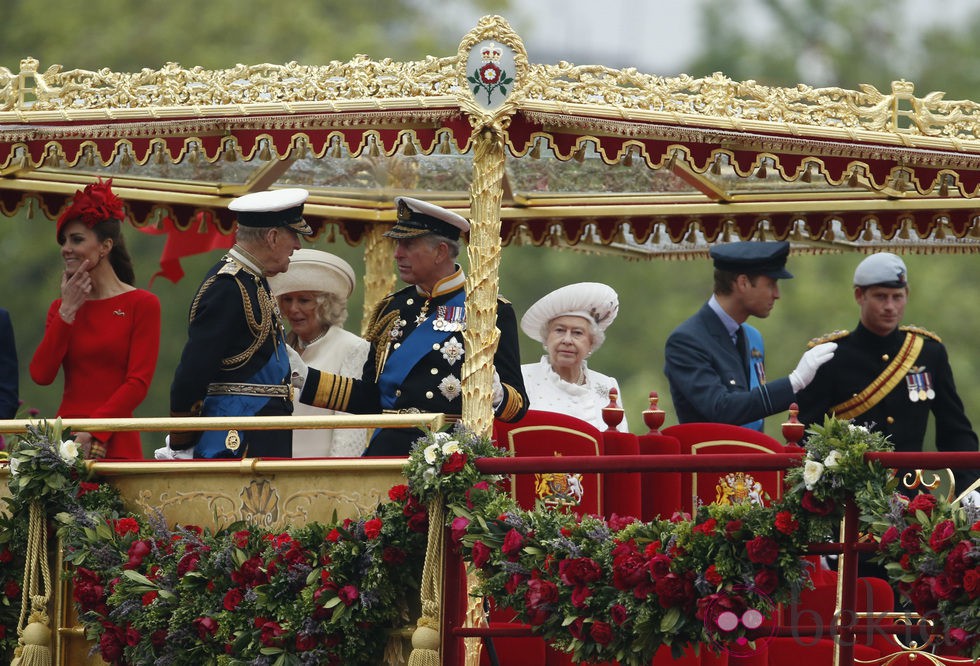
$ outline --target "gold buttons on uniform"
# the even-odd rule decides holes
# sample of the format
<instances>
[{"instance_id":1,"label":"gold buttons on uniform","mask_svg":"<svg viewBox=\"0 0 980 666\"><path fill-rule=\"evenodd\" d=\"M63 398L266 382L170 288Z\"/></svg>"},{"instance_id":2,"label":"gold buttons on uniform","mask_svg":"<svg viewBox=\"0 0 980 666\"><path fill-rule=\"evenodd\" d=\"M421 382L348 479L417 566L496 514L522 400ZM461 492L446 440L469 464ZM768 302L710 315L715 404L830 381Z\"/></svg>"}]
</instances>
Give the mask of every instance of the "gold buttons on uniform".
<instances>
[{"instance_id":1,"label":"gold buttons on uniform","mask_svg":"<svg viewBox=\"0 0 980 666\"><path fill-rule=\"evenodd\" d=\"M435 343L434 345L433 343L433 350L439 351L438 350L440 349L440 345L439 343Z\"/></svg>"},{"instance_id":2,"label":"gold buttons on uniform","mask_svg":"<svg viewBox=\"0 0 980 666\"><path fill-rule=\"evenodd\" d=\"M886 422L890 425L894 423L895 421L894 417L890 416L886 417Z\"/></svg>"},{"instance_id":3,"label":"gold buttons on uniform","mask_svg":"<svg viewBox=\"0 0 980 666\"><path fill-rule=\"evenodd\" d=\"M400 397L401 393L401 390L397 388L395 392L397 397Z\"/></svg>"},{"instance_id":4,"label":"gold buttons on uniform","mask_svg":"<svg viewBox=\"0 0 980 666\"><path fill-rule=\"evenodd\" d=\"M889 361L890 358L888 354L883 354L881 358L881 360L885 362Z\"/></svg>"},{"instance_id":5,"label":"gold buttons on uniform","mask_svg":"<svg viewBox=\"0 0 980 666\"><path fill-rule=\"evenodd\" d=\"M434 395L435 394L431 391L427 391L425 395L427 399L432 399Z\"/></svg>"},{"instance_id":6,"label":"gold buttons on uniform","mask_svg":"<svg viewBox=\"0 0 980 666\"><path fill-rule=\"evenodd\" d=\"M406 304L411 305L414 303L414 299L410 298L408 300L407 298Z\"/></svg>"},{"instance_id":7,"label":"gold buttons on uniform","mask_svg":"<svg viewBox=\"0 0 980 666\"><path fill-rule=\"evenodd\" d=\"M431 368L430 373L433 375L435 375L439 372L437 368Z\"/></svg>"},{"instance_id":8,"label":"gold buttons on uniform","mask_svg":"<svg viewBox=\"0 0 980 666\"><path fill-rule=\"evenodd\" d=\"M394 349L398 349L400 347L400 343L395 343L393 346Z\"/></svg>"}]
</instances>

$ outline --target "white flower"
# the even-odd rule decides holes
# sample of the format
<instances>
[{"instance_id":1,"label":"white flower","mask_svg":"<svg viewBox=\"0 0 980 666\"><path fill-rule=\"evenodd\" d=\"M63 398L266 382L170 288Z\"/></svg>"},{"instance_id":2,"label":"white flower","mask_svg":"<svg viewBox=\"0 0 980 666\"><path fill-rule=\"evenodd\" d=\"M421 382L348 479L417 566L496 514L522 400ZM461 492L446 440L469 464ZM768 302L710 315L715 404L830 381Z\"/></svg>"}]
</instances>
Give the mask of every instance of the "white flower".
<instances>
[{"instance_id":1,"label":"white flower","mask_svg":"<svg viewBox=\"0 0 980 666\"><path fill-rule=\"evenodd\" d=\"M59 452L60 457L68 464L71 465L78 459L78 446L75 440L68 440L60 443Z\"/></svg>"},{"instance_id":2,"label":"white flower","mask_svg":"<svg viewBox=\"0 0 980 666\"><path fill-rule=\"evenodd\" d=\"M461 450L459 443L455 440L450 441L445 443L442 447L442 453L444 456L448 456L454 453L460 452Z\"/></svg>"},{"instance_id":3,"label":"white flower","mask_svg":"<svg viewBox=\"0 0 980 666\"><path fill-rule=\"evenodd\" d=\"M823 462L823 465L828 469L835 469L839 466L840 462L840 452L836 449L832 449Z\"/></svg>"},{"instance_id":4,"label":"white flower","mask_svg":"<svg viewBox=\"0 0 980 666\"><path fill-rule=\"evenodd\" d=\"M435 432L432 436L434 441L438 444L442 444L451 440L451 436L445 432Z\"/></svg>"},{"instance_id":5,"label":"white flower","mask_svg":"<svg viewBox=\"0 0 980 666\"><path fill-rule=\"evenodd\" d=\"M867 434L870 432L867 427L853 424L849 424L848 427L851 432L855 432L861 434Z\"/></svg>"},{"instance_id":6,"label":"white flower","mask_svg":"<svg viewBox=\"0 0 980 666\"><path fill-rule=\"evenodd\" d=\"M436 462L440 448L439 444L431 444L425 448L423 453L425 461L430 465L432 465Z\"/></svg>"},{"instance_id":7,"label":"white flower","mask_svg":"<svg viewBox=\"0 0 980 666\"><path fill-rule=\"evenodd\" d=\"M431 482L437 478L437 474L434 468L429 468L424 469L422 474L424 482Z\"/></svg>"},{"instance_id":8,"label":"white flower","mask_svg":"<svg viewBox=\"0 0 980 666\"><path fill-rule=\"evenodd\" d=\"M10 472L12 476L16 477L18 474L18 468L20 464L20 460L16 457L12 457L9 461Z\"/></svg>"},{"instance_id":9,"label":"white flower","mask_svg":"<svg viewBox=\"0 0 980 666\"><path fill-rule=\"evenodd\" d=\"M821 477L824 469L824 465L818 462L810 460L805 462L803 472L803 479L807 490L812 490Z\"/></svg>"}]
</instances>

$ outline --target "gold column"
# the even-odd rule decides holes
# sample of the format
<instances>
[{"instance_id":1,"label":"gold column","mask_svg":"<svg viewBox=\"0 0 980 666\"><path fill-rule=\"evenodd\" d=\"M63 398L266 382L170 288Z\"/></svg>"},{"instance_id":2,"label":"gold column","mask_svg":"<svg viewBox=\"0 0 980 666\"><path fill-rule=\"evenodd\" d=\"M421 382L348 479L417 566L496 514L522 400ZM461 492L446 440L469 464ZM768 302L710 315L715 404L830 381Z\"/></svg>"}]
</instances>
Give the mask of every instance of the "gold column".
<instances>
[{"instance_id":1,"label":"gold column","mask_svg":"<svg viewBox=\"0 0 980 666\"><path fill-rule=\"evenodd\" d=\"M364 253L365 273L363 277L364 293L364 302L361 326L361 336L365 335L369 326L372 314L376 305L389 293L393 291L396 284L396 278L391 269L391 264L394 248L394 241L382 234L389 229L391 225L381 224L374 224L369 227L365 236L365 249Z\"/></svg>"}]
</instances>

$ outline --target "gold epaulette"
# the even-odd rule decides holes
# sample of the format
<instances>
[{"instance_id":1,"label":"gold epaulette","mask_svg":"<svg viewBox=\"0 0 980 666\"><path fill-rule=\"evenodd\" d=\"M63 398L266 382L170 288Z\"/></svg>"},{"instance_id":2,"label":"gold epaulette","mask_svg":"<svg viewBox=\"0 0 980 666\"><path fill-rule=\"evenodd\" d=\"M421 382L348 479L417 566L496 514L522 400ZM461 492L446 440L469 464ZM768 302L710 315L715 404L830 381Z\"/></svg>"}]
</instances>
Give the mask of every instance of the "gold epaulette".
<instances>
[{"instance_id":1,"label":"gold epaulette","mask_svg":"<svg viewBox=\"0 0 980 666\"><path fill-rule=\"evenodd\" d=\"M842 329L831 332L819 337L811 339L807 344L808 348L812 348L820 344L837 340L848 336L850 332L846 329Z\"/></svg>"},{"instance_id":2,"label":"gold epaulette","mask_svg":"<svg viewBox=\"0 0 980 666\"><path fill-rule=\"evenodd\" d=\"M499 294L498 293L497 300L506 304L511 304L511 302L506 298Z\"/></svg>"},{"instance_id":3,"label":"gold epaulette","mask_svg":"<svg viewBox=\"0 0 980 666\"><path fill-rule=\"evenodd\" d=\"M934 340L940 343L942 342L941 338L935 333L915 325L904 325L899 327L900 330L904 332L911 332Z\"/></svg>"}]
</instances>

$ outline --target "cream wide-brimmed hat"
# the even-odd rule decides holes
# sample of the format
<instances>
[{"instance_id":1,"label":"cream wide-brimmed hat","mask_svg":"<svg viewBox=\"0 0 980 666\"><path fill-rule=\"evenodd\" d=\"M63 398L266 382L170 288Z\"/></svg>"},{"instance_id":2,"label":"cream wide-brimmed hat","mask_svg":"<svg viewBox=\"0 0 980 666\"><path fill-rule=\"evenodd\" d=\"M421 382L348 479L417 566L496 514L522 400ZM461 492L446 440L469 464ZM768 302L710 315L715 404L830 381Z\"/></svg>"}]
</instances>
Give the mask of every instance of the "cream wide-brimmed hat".
<instances>
[{"instance_id":1,"label":"cream wide-brimmed hat","mask_svg":"<svg viewBox=\"0 0 980 666\"><path fill-rule=\"evenodd\" d=\"M302 248L292 253L287 271L269 277L268 280L274 296L280 296L287 293L307 291L312 292L326 292L336 294L344 298L349 298L356 283L354 271L346 261L335 255L322 251L309 248Z\"/></svg>"},{"instance_id":2,"label":"cream wide-brimmed hat","mask_svg":"<svg viewBox=\"0 0 980 666\"><path fill-rule=\"evenodd\" d=\"M549 321L561 316L576 316L581 317L595 324L603 333L618 314L619 304L617 292L604 283L582 282L564 286L551 292L540 299L529 308L521 319L521 328L531 339L544 343L543 333Z\"/></svg>"}]
</instances>

